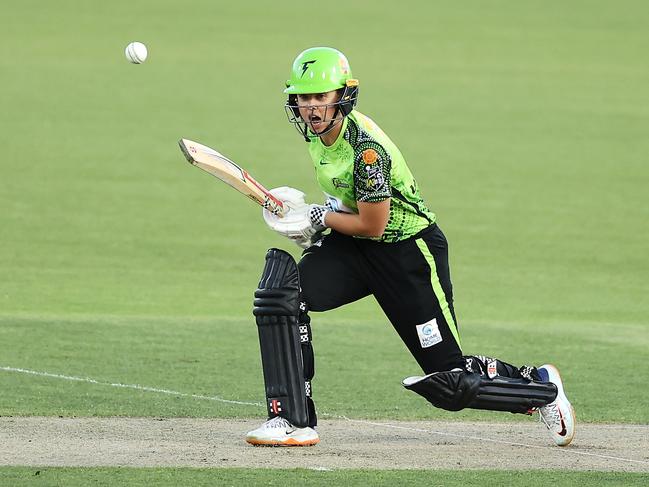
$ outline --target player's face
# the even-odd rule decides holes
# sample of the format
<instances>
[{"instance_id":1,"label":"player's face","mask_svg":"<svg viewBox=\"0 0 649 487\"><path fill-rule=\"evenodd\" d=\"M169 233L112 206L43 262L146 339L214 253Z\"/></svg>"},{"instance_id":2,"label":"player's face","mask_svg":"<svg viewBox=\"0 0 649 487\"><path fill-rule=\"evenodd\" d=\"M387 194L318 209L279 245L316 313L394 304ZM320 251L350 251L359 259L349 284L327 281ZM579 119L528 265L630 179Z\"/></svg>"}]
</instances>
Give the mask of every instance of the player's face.
<instances>
[{"instance_id":1,"label":"player's face","mask_svg":"<svg viewBox=\"0 0 649 487\"><path fill-rule=\"evenodd\" d=\"M310 129L316 134L326 130L336 113L336 108L335 104L339 101L340 94L336 91L329 91L331 92L312 94L297 94L297 102L301 118L308 124Z\"/></svg>"}]
</instances>

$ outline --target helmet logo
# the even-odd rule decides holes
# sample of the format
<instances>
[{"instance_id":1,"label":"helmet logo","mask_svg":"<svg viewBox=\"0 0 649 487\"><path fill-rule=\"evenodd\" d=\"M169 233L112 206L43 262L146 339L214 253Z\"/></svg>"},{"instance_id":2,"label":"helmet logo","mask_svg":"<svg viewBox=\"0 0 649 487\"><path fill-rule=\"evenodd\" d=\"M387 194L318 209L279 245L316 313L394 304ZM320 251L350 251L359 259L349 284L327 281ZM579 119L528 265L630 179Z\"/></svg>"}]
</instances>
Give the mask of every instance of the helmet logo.
<instances>
[{"instance_id":1,"label":"helmet logo","mask_svg":"<svg viewBox=\"0 0 649 487\"><path fill-rule=\"evenodd\" d=\"M310 64L312 64L316 62L316 60L310 60L312 61L307 61L302 63L302 72L301 76L302 78L308 69Z\"/></svg>"},{"instance_id":2,"label":"helmet logo","mask_svg":"<svg viewBox=\"0 0 649 487\"><path fill-rule=\"evenodd\" d=\"M341 70L342 74L346 75L349 74L350 69L348 61L344 57L340 57L339 59L339 63Z\"/></svg>"}]
</instances>

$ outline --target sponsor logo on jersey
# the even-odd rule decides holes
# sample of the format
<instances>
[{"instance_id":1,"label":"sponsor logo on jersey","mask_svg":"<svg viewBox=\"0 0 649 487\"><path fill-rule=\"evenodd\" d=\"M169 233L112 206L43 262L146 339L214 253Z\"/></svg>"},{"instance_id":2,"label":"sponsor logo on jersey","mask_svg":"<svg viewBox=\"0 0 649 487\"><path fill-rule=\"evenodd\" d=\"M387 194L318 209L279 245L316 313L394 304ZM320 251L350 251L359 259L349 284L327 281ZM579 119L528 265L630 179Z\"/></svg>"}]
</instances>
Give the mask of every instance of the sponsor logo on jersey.
<instances>
[{"instance_id":1,"label":"sponsor logo on jersey","mask_svg":"<svg viewBox=\"0 0 649 487\"><path fill-rule=\"evenodd\" d=\"M422 348L428 348L441 342L442 342L442 338L436 319L434 319L426 323L422 324L416 326L417 332L420 342Z\"/></svg>"},{"instance_id":2,"label":"sponsor logo on jersey","mask_svg":"<svg viewBox=\"0 0 649 487\"><path fill-rule=\"evenodd\" d=\"M340 178L332 178L332 182L335 188L349 188L350 186L349 184L342 179Z\"/></svg>"},{"instance_id":3,"label":"sponsor logo on jersey","mask_svg":"<svg viewBox=\"0 0 649 487\"><path fill-rule=\"evenodd\" d=\"M385 183L385 178L382 172L381 167L368 165L369 166L365 166L368 178L367 177L366 185L367 189L373 191L380 189Z\"/></svg>"},{"instance_id":4,"label":"sponsor logo on jersey","mask_svg":"<svg viewBox=\"0 0 649 487\"><path fill-rule=\"evenodd\" d=\"M369 165L373 164L378 160L378 156L377 152L373 149L367 149L362 152L362 158L365 163Z\"/></svg>"}]
</instances>

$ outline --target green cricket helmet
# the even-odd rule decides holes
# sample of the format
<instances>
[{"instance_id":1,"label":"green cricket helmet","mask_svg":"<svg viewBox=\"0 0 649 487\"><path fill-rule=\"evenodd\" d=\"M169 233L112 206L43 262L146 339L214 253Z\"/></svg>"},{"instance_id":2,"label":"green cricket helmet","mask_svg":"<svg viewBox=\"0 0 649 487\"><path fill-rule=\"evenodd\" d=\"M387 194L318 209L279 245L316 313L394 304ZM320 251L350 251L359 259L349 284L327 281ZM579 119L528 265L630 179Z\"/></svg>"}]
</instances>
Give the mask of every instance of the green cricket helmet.
<instances>
[{"instance_id":1,"label":"green cricket helmet","mask_svg":"<svg viewBox=\"0 0 649 487\"><path fill-rule=\"evenodd\" d=\"M347 58L338 50L328 47L312 47L299 54L293 63L290 78L286 83L285 93L289 95L285 107L289 120L304 137L306 141L315 136L322 135L332 129L337 121L340 121L352 111L357 102L358 92L358 80L354 79ZM332 105L334 111L328 127L322 132L315 134L309 130L306 122L301 118L297 101L297 94L310 94L325 93L332 91L340 91L340 99Z\"/></svg>"}]
</instances>

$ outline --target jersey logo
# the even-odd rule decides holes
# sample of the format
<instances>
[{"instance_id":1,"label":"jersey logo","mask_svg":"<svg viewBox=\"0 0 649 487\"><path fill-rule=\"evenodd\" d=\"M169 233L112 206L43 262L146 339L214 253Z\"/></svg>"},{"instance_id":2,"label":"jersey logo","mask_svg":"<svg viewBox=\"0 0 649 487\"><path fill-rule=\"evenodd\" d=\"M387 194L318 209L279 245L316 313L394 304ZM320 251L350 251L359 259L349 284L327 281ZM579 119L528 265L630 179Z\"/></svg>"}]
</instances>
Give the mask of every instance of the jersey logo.
<instances>
[{"instance_id":1,"label":"jersey logo","mask_svg":"<svg viewBox=\"0 0 649 487\"><path fill-rule=\"evenodd\" d=\"M335 188L349 188L350 186L349 184L342 179L338 178L332 178L332 182Z\"/></svg>"},{"instance_id":2,"label":"jersey logo","mask_svg":"<svg viewBox=\"0 0 649 487\"><path fill-rule=\"evenodd\" d=\"M302 63L302 72L301 76L302 78L308 69L310 64L312 64L316 62L316 60L310 60L312 61L307 61Z\"/></svg>"},{"instance_id":3,"label":"jersey logo","mask_svg":"<svg viewBox=\"0 0 649 487\"><path fill-rule=\"evenodd\" d=\"M367 164L373 164L378 160L378 156L377 152L373 149L366 149L366 150L362 152L362 158L366 165Z\"/></svg>"},{"instance_id":4,"label":"jersey logo","mask_svg":"<svg viewBox=\"0 0 649 487\"><path fill-rule=\"evenodd\" d=\"M371 191L376 191L380 189L384 186L385 182L385 178L381 170L380 166L369 166L365 166L367 174L366 188Z\"/></svg>"}]
</instances>

